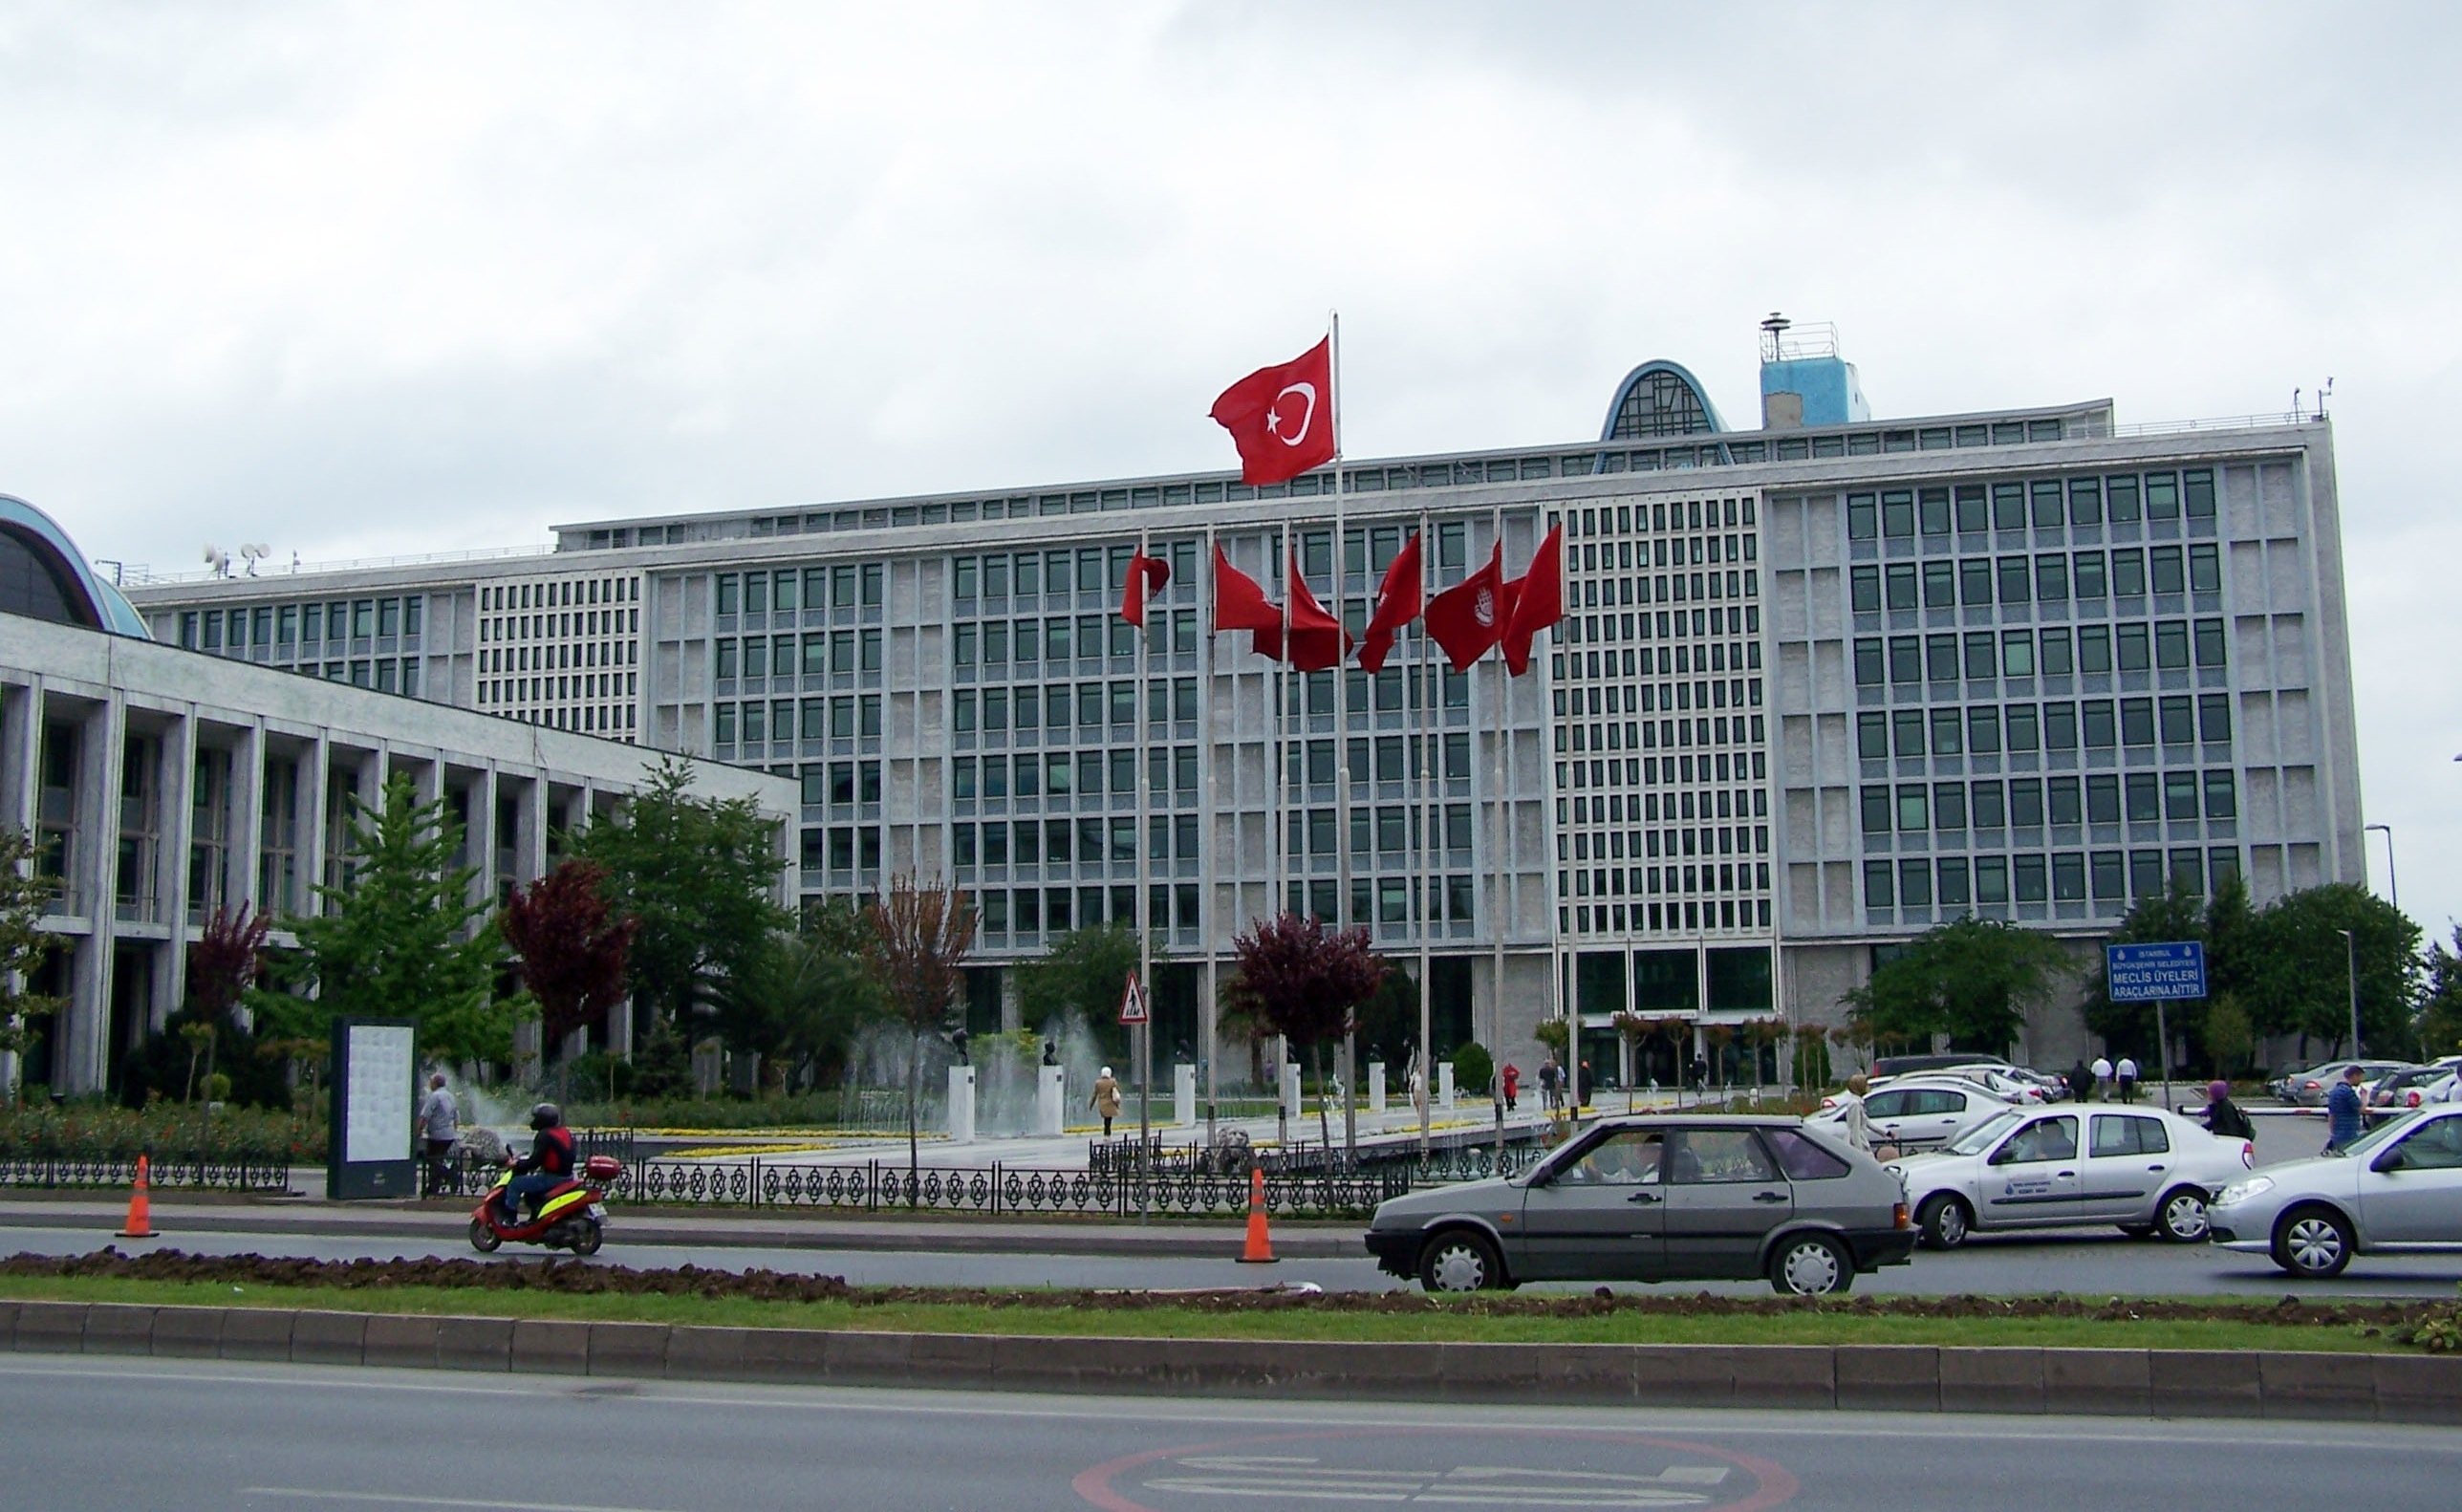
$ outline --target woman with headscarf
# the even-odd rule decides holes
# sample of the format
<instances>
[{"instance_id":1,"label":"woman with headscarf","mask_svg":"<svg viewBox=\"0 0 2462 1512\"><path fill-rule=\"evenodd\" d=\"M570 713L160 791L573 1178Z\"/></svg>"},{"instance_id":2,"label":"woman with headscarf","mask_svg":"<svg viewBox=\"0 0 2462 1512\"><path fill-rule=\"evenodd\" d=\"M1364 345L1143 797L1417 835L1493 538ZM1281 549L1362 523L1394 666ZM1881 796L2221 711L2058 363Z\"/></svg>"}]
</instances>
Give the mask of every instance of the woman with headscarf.
<instances>
[{"instance_id":1,"label":"woman with headscarf","mask_svg":"<svg viewBox=\"0 0 2462 1512\"><path fill-rule=\"evenodd\" d=\"M2209 1132L2219 1137L2232 1138L2254 1141L2256 1135L2254 1126L2246 1113L2231 1101L2229 1083L2218 1078L2208 1085L2209 1102L2203 1111Z\"/></svg>"},{"instance_id":2,"label":"woman with headscarf","mask_svg":"<svg viewBox=\"0 0 2462 1512\"><path fill-rule=\"evenodd\" d=\"M1113 1122L1120 1112L1122 1104L1121 1091L1110 1066L1101 1068L1101 1073L1093 1087L1090 1104L1103 1120L1103 1137L1110 1138Z\"/></svg>"}]
</instances>

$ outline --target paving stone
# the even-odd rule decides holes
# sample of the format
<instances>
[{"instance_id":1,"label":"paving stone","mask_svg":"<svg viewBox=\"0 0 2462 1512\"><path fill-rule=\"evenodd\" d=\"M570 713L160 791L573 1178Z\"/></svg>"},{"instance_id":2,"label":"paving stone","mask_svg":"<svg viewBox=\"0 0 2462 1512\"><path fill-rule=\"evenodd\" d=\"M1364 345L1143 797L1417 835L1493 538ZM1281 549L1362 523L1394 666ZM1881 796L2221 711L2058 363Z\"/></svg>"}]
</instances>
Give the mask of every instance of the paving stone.
<instances>
[{"instance_id":1,"label":"paving stone","mask_svg":"<svg viewBox=\"0 0 2462 1512\"><path fill-rule=\"evenodd\" d=\"M670 1327L664 1324L639 1323L594 1323L590 1326L588 1366L590 1374L642 1378L660 1378L666 1373L666 1356Z\"/></svg>"},{"instance_id":2,"label":"paving stone","mask_svg":"<svg viewBox=\"0 0 2462 1512\"><path fill-rule=\"evenodd\" d=\"M515 1322L509 1356L509 1368L513 1372L588 1374L591 1324L576 1321L522 1319Z\"/></svg>"},{"instance_id":3,"label":"paving stone","mask_svg":"<svg viewBox=\"0 0 2462 1512\"><path fill-rule=\"evenodd\" d=\"M98 1303L88 1306L83 1349L85 1353L150 1354L154 1307L142 1305Z\"/></svg>"},{"instance_id":4,"label":"paving stone","mask_svg":"<svg viewBox=\"0 0 2462 1512\"><path fill-rule=\"evenodd\" d=\"M1938 1352L1940 1405L1946 1411L2012 1414L2041 1414L2046 1410L2042 1350L2039 1348L1986 1348L1944 1347Z\"/></svg>"},{"instance_id":5,"label":"paving stone","mask_svg":"<svg viewBox=\"0 0 2462 1512\"><path fill-rule=\"evenodd\" d=\"M2046 1411L2057 1414L2142 1415L2149 1412L2150 1371L2149 1351L2142 1350L2046 1349L2042 1351Z\"/></svg>"},{"instance_id":6,"label":"paving stone","mask_svg":"<svg viewBox=\"0 0 2462 1512\"><path fill-rule=\"evenodd\" d=\"M2373 1419L2377 1416L2375 1359L2370 1355L2292 1351L2259 1351L2254 1361L2261 1381L2263 1415L2270 1417Z\"/></svg>"},{"instance_id":7,"label":"paving stone","mask_svg":"<svg viewBox=\"0 0 2462 1512\"><path fill-rule=\"evenodd\" d=\"M437 1354L440 1367L486 1372L509 1372L514 1321L507 1318L447 1316L438 1319Z\"/></svg>"},{"instance_id":8,"label":"paving stone","mask_svg":"<svg viewBox=\"0 0 2462 1512\"><path fill-rule=\"evenodd\" d=\"M1939 1349L1929 1346L1837 1346L1834 1350L1835 1403L1840 1409L1936 1411L1943 1405Z\"/></svg>"},{"instance_id":9,"label":"paving stone","mask_svg":"<svg viewBox=\"0 0 2462 1512\"><path fill-rule=\"evenodd\" d=\"M218 1307L167 1306L157 1308L151 1337L151 1352L156 1356L219 1358L221 1338L228 1309Z\"/></svg>"}]
</instances>

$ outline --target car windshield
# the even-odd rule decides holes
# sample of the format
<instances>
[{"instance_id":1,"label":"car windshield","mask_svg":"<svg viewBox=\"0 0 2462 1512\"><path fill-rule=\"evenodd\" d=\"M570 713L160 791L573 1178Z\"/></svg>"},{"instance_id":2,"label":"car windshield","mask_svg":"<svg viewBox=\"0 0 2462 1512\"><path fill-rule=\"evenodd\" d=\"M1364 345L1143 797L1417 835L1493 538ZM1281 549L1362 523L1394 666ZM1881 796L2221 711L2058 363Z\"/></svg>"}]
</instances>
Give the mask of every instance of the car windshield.
<instances>
[{"instance_id":1,"label":"car windshield","mask_svg":"<svg viewBox=\"0 0 2462 1512\"><path fill-rule=\"evenodd\" d=\"M1968 1156L1979 1154L2011 1129L2024 1114L2014 1109L1997 1114L1946 1146L1950 1154Z\"/></svg>"},{"instance_id":2,"label":"car windshield","mask_svg":"<svg viewBox=\"0 0 2462 1512\"><path fill-rule=\"evenodd\" d=\"M2420 1111L2405 1111L2373 1126L2335 1153L2346 1156L2355 1156L2369 1153L2385 1144L2399 1132L2409 1128L2421 1115Z\"/></svg>"}]
</instances>

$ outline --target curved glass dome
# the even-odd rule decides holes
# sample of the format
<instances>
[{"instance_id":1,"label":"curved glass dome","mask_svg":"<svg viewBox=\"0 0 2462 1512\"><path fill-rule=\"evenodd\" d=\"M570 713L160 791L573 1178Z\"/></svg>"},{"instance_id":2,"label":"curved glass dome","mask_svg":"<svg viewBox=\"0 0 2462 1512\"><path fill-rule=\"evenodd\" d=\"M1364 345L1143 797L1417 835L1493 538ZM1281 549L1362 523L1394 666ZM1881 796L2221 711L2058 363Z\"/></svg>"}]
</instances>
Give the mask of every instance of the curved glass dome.
<instances>
[{"instance_id":1,"label":"curved glass dome","mask_svg":"<svg viewBox=\"0 0 2462 1512\"><path fill-rule=\"evenodd\" d=\"M150 634L140 616L115 587L96 575L66 532L46 513L21 499L0 494L0 612L150 639Z\"/></svg>"},{"instance_id":2,"label":"curved glass dome","mask_svg":"<svg viewBox=\"0 0 2462 1512\"><path fill-rule=\"evenodd\" d=\"M1726 428L1698 380L1681 365L1662 359L1644 363L1628 375L1618 387L1601 434L1603 443L1718 432Z\"/></svg>"}]
</instances>

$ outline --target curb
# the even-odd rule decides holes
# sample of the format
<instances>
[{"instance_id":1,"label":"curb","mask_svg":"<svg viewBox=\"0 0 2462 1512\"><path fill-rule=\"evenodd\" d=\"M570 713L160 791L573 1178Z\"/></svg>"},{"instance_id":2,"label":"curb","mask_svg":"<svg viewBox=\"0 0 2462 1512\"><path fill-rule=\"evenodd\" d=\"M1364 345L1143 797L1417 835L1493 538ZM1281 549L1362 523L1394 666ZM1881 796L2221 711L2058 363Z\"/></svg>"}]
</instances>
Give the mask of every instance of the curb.
<instances>
[{"instance_id":1,"label":"curb","mask_svg":"<svg viewBox=\"0 0 2462 1512\"><path fill-rule=\"evenodd\" d=\"M1509 1345L956 1335L0 1300L0 1348L21 1353L108 1354L774 1384L1458 1402L1544 1401L1587 1405L2351 1420L2451 1426L2462 1420L2462 1356L1911 1346Z\"/></svg>"}]
</instances>

